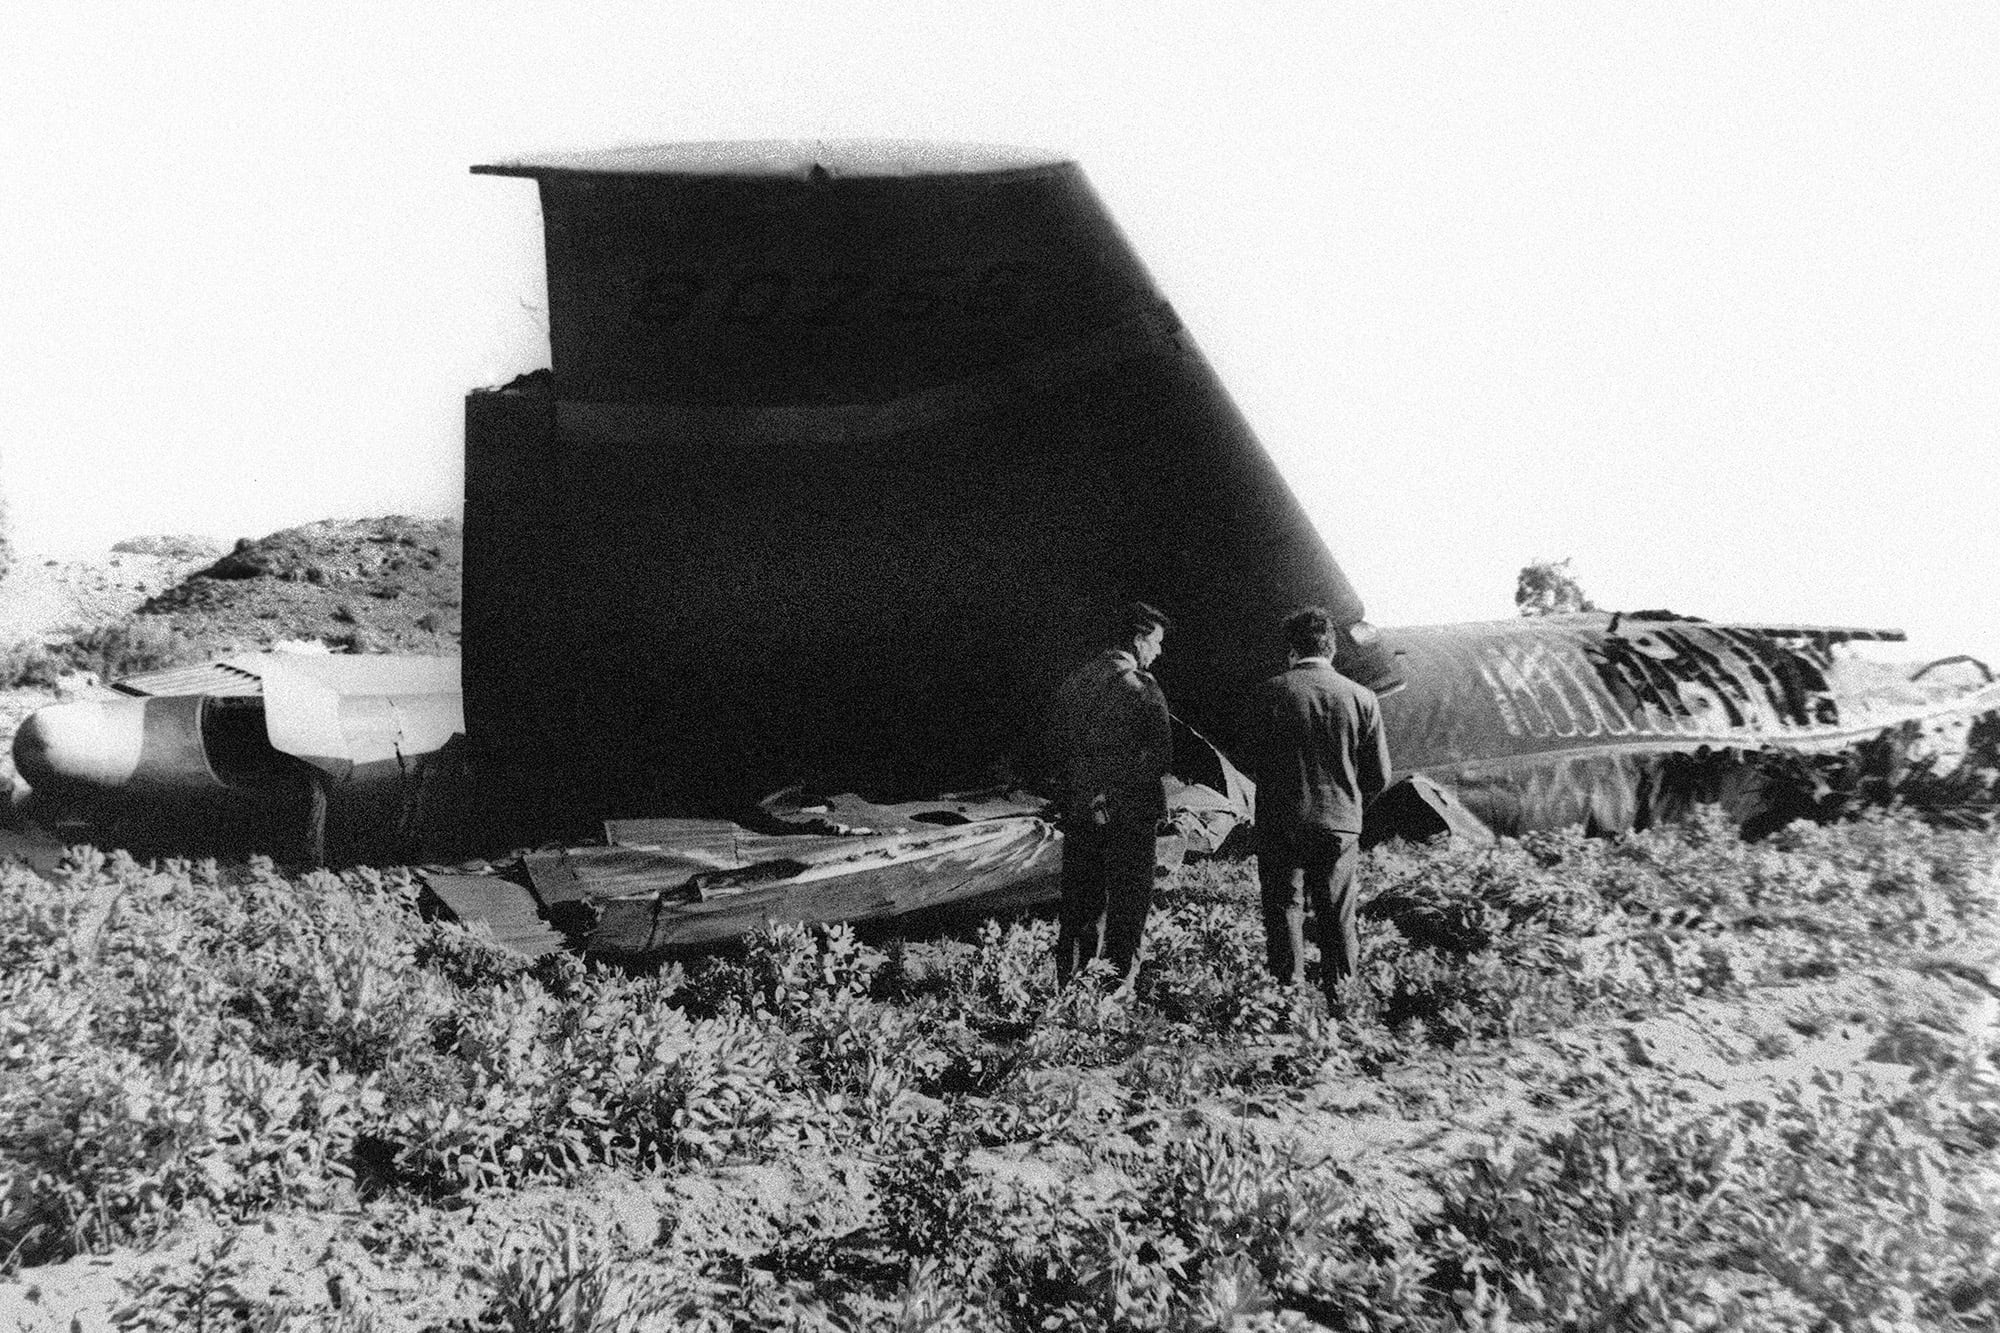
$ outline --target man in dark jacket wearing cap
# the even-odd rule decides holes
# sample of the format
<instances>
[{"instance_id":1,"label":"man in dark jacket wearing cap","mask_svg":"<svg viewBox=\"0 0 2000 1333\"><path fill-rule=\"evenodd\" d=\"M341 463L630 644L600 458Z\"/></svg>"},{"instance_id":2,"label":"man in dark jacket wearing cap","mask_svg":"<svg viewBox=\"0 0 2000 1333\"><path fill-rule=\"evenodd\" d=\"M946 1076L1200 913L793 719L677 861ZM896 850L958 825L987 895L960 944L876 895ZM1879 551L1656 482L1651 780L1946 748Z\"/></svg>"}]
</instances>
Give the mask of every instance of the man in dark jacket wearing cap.
<instances>
[{"instance_id":1,"label":"man in dark jacket wearing cap","mask_svg":"<svg viewBox=\"0 0 2000 1333\"><path fill-rule=\"evenodd\" d=\"M1059 688L1052 712L1049 745L1059 792L1063 837L1060 924L1056 963L1059 983L1066 984L1098 957L1109 961L1122 989L1129 989L1136 975L1141 941L1154 887L1156 825L1165 812L1163 780L1171 762L1171 722L1163 692L1148 670L1160 654L1169 622L1164 613L1142 602L1123 606L1113 622L1110 645L1073 672Z\"/></svg>"},{"instance_id":2,"label":"man in dark jacket wearing cap","mask_svg":"<svg viewBox=\"0 0 2000 1333\"><path fill-rule=\"evenodd\" d=\"M1311 606L1293 614L1284 622L1291 666L1254 688L1244 720L1241 752L1257 785L1255 830L1269 969L1284 984L1304 982L1304 917L1310 904L1322 960L1322 985L1333 1004L1344 1003L1343 989L1359 968L1355 873L1365 804L1385 788L1392 769L1376 696L1332 667L1333 623L1326 610Z\"/></svg>"}]
</instances>

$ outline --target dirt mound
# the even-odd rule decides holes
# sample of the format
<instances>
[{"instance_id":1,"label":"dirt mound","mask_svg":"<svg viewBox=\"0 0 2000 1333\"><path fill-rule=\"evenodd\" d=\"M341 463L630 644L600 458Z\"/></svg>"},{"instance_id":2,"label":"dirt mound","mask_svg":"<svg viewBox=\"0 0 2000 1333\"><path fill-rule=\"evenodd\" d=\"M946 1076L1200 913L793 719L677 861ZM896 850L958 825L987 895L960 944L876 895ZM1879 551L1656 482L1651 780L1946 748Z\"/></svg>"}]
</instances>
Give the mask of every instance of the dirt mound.
<instances>
[{"instance_id":1,"label":"dirt mound","mask_svg":"<svg viewBox=\"0 0 2000 1333\"><path fill-rule=\"evenodd\" d=\"M115 554L152 556L172 561L190 563L213 559L223 553L221 546L210 538L184 534L153 534L124 539L112 544L111 551Z\"/></svg>"},{"instance_id":2,"label":"dirt mound","mask_svg":"<svg viewBox=\"0 0 2000 1333\"><path fill-rule=\"evenodd\" d=\"M393 515L374 519L321 521L238 542L234 549L141 604L136 617L162 626L212 655L264 647L283 640L321 640L338 651L455 654L458 648L463 535L458 521Z\"/></svg>"}]
</instances>

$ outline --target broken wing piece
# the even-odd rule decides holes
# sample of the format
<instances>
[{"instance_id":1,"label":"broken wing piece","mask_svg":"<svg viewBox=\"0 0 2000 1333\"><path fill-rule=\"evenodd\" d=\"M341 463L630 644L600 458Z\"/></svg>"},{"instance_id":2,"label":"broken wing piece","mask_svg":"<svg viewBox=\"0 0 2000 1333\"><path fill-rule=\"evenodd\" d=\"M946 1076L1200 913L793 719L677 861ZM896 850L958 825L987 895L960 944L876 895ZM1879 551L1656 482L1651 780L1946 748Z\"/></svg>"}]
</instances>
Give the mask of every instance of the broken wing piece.
<instances>
[{"instance_id":1,"label":"broken wing piece","mask_svg":"<svg viewBox=\"0 0 2000 1333\"><path fill-rule=\"evenodd\" d=\"M435 753L464 728L460 665L457 658L267 654L260 668L267 734L273 748L318 767L339 782L398 769L420 756Z\"/></svg>"},{"instance_id":2,"label":"broken wing piece","mask_svg":"<svg viewBox=\"0 0 2000 1333\"><path fill-rule=\"evenodd\" d=\"M607 847L533 853L522 859L527 878L551 918L575 922L589 952L632 957L710 944L780 923L873 920L937 912L992 914L1055 901L1060 895L1060 836L1040 797L1016 791L961 792L925 801L880 803L849 793L822 797L793 786L761 803L762 830L716 819L626 819L605 822ZM1160 865L1176 865L1188 850L1211 852L1251 813L1254 792L1248 780L1202 738L1184 725L1177 734L1176 767L1158 856Z\"/></svg>"},{"instance_id":3,"label":"broken wing piece","mask_svg":"<svg viewBox=\"0 0 2000 1333\"><path fill-rule=\"evenodd\" d=\"M799 787L792 787L765 799L759 806L767 817L803 832L844 835L895 832L917 832L993 819L1040 816L1048 802L1032 793L1014 790L948 794L933 800L883 804L849 793L820 798ZM618 842L624 840L608 833L607 841Z\"/></svg>"},{"instance_id":4,"label":"broken wing piece","mask_svg":"<svg viewBox=\"0 0 2000 1333\"><path fill-rule=\"evenodd\" d=\"M607 956L640 956L742 936L775 924L878 919L957 905L995 912L1051 899L1060 887L1058 836L1047 821L1028 817L982 821L951 828L863 837L821 836L738 838L717 828L714 821L649 821L649 848L606 847L531 854L523 859L529 876L544 904L583 903L588 919L586 950Z\"/></svg>"}]
</instances>

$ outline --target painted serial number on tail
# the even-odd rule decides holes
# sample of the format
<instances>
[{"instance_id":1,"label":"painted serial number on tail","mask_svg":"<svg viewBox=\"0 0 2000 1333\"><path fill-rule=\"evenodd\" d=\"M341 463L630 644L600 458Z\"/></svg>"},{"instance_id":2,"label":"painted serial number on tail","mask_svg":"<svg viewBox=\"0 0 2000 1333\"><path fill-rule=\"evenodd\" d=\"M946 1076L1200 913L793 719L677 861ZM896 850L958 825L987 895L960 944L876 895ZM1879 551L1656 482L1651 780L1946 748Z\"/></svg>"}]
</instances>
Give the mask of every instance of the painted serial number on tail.
<instances>
[{"instance_id":1,"label":"painted serial number on tail","mask_svg":"<svg viewBox=\"0 0 2000 1333\"><path fill-rule=\"evenodd\" d=\"M659 271L644 280L630 312L634 321L649 329L668 330L693 320L749 326L783 323L816 326L889 323L918 324L961 318L1003 318L1019 312L1033 291L1037 274L1031 265L1005 262L973 267L930 267L889 274L833 270L764 270L722 276L684 270Z\"/></svg>"}]
</instances>

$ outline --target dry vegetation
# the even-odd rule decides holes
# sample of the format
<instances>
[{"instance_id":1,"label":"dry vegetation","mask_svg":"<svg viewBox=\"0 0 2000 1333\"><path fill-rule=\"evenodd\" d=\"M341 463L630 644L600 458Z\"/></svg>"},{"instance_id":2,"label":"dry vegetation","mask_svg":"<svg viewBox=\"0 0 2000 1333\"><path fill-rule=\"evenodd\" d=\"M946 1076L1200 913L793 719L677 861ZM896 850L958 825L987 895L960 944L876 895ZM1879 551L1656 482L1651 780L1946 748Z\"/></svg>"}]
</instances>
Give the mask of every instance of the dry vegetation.
<instances>
[{"instance_id":1,"label":"dry vegetation","mask_svg":"<svg viewBox=\"0 0 2000 1333\"><path fill-rule=\"evenodd\" d=\"M1054 992L1046 921L991 924L973 938L864 942L845 930L776 932L731 955L639 976L555 956L532 968L455 926L421 919L412 885L396 871L281 878L270 866L158 865L82 855L52 884L12 870L0 882L0 1234L16 1272L0 1286L0 1326L133 1328L638 1330L647 1328L1158 1329L1973 1329L2000 1323L2000 1087L1993 1070L1994 837L1880 814L1745 844L1718 821L1609 841L1549 835L1487 851L1436 847L1375 852L1365 942L1379 1014L1342 1022L1265 983L1248 865L1220 860L1187 867L1164 886L1137 1000Z\"/></svg>"}]
</instances>

